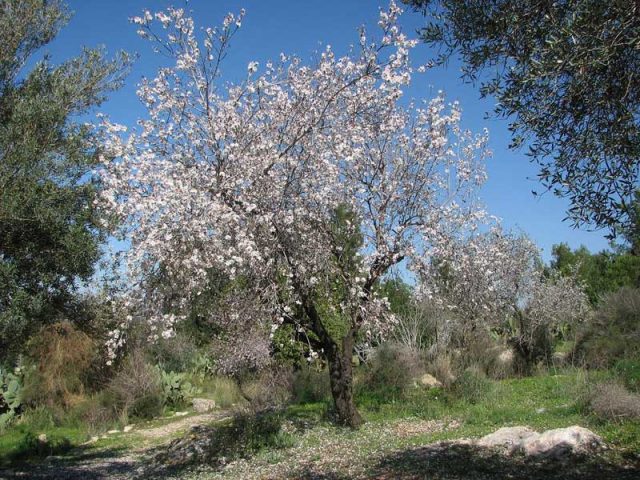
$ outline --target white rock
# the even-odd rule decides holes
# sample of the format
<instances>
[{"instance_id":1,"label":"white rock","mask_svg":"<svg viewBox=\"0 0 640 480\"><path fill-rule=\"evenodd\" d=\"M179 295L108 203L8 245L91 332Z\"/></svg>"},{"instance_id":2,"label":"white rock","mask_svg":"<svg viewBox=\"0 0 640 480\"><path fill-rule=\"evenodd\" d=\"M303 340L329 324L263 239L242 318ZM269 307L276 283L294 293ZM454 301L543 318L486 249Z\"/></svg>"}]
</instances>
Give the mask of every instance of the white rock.
<instances>
[{"instance_id":1,"label":"white rock","mask_svg":"<svg viewBox=\"0 0 640 480\"><path fill-rule=\"evenodd\" d=\"M39 435L38 436L37 438L40 443L47 443L48 439L46 434L44 433L43 433Z\"/></svg>"},{"instance_id":2,"label":"white rock","mask_svg":"<svg viewBox=\"0 0 640 480\"><path fill-rule=\"evenodd\" d=\"M215 401L210 399L200 398L193 398L192 403L193 409L198 413L205 413L211 410L215 409L216 405Z\"/></svg>"},{"instance_id":3,"label":"white rock","mask_svg":"<svg viewBox=\"0 0 640 480\"><path fill-rule=\"evenodd\" d=\"M435 388L442 387L442 383L437 379L433 376L429 374L424 374L420 379L420 384L423 386L427 388Z\"/></svg>"},{"instance_id":4,"label":"white rock","mask_svg":"<svg viewBox=\"0 0 640 480\"><path fill-rule=\"evenodd\" d=\"M125 425L122 432L127 433L134 429L133 425Z\"/></svg>"},{"instance_id":5,"label":"white rock","mask_svg":"<svg viewBox=\"0 0 640 480\"><path fill-rule=\"evenodd\" d=\"M120 430L114 429L115 430L111 430L107 431L107 434L115 434L120 433Z\"/></svg>"},{"instance_id":6,"label":"white rock","mask_svg":"<svg viewBox=\"0 0 640 480\"><path fill-rule=\"evenodd\" d=\"M174 416L183 416L188 415L189 412L185 411L180 411L182 412L175 412Z\"/></svg>"},{"instance_id":7,"label":"white rock","mask_svg":"<svg viewBox=\"0 0 640 480\"><path fill-rule=\"evenodd\" d=\"M508 453L512 453L520 449L523 442L529 439L537 437L539 434L527 427L518 426L514 427L505 427L501 428L495 432L485 436L478 440L476 444L479 446L487 448L504 448Z\"/></svg>"},{"instance_id":8,"label":"white rock","mask_svg":"<svg viewBox=\"0 0 640 480\"><path fill-rule=\"evenodd\" d=\"M522 444L522 450L525 455L532 456L545 455L556 456L560 456L570 452L577 453L588 453L603 447L602 439L597 435L588 429L578 426L573 426L569 427L545 431L534 438L525 439Z\"/></svg>"}]
</instances>

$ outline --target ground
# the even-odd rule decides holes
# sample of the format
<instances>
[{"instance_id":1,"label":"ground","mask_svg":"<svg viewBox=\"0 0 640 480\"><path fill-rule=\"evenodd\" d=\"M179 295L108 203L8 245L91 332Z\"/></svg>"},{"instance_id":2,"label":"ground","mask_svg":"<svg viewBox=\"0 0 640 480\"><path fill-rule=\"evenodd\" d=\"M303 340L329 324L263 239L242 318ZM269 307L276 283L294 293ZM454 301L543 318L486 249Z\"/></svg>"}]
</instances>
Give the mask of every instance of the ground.
<instances>
[{"instance_id":1,"label":"ground","mask_svg":"<svg viewBox=\"0 0 640 480\"><path fill-rule=\"evenodd\" d=\"M257 423L245 422L240 430L227 416L226 412L172 418L136 426L132 432L113 434L96 442L78 446L63 455L50 457L43 461L15 465L9 470L0 471L0 478L118 479L133 478L240 479L306 478L311 479L430 479L435 480L508 479L640 479L640 425L636 422L603 422L584 413L574 392L577 376L570 374L509 380L501 382L482 400L475 403L453 400L438 390L418 390L408 399L378 403L362 400L361 409L368 423L356 431L333 426L328 419L325 404L292 405L283 411L269 413L268 422ZM510 457L468 445L460 445L448 442L453 439L478 437L502 427L526 424L539 431L573 425L586 426L603 437L609 448L598 455L551 460ZM183 461L191 453L197 461L183 466Z\"/></svg>"}]
</instances>

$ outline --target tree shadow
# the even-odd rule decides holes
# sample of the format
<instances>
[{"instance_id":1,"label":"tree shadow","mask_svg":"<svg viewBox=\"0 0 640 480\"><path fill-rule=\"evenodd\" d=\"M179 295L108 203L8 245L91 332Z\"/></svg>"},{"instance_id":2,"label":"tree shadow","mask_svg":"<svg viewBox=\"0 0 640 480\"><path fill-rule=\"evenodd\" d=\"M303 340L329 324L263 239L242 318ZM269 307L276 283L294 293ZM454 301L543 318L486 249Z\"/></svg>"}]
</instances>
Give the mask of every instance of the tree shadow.
<instances>
[{"instance_id":1,"label":"tree shadow","mask_svg":"<svg viewBox=\"0 0 640 480\"><path fill-rule=\"evenodd\" d=\"M471 445L464 445L447 442L397 452L384 457L370 472L370 479L417 479L440 480L496 480L501 479L524 480L637 480L640 476L640 463L636 459L635 464L620 465L613 463L601 455L591 456L566 455L560 458L539 457L509 456L493 450Z\"/></svg>"},{"instance_id":2,"label":"tree shadow","mask_svg":"<svg viewBox=\"0 0 640 480\"><path fill-rule=\"evenodd\" d=\"M0 469L0 479L11 478L38 479L68 479L97 480L117 478L131 478L140 464L136 458L126 455L126 448L112 448L97 450L87 447L80 446L64 452L51 452L51 455L65 454L64 456L36 457L31 457L22 461L15 461L9 466Z\"/></svg>"}]
</instances>

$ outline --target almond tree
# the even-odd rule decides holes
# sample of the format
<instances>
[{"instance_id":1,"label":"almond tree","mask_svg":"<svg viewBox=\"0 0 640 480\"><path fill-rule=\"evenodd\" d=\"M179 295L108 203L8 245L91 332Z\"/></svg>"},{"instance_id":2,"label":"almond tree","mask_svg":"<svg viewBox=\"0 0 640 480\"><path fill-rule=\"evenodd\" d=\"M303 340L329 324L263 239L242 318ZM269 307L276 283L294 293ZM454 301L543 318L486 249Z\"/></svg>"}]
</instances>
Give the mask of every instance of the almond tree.
<instances>
[{"instance_id":1,"label":"almond tree","mask_svg":"<svg viewBox=\"0 0 640 480\"><path fill-rule=\"evenodd\" d=\"M443 96L419 104L400 101L415 72L408 57L416 42L407 38L396 22L401 11L393 2L379 17L380 39L372 42L362 28L355 48L339 59L327 45L312 65L282 54L278 62L248 63L247 76L237 84L222 84L219 79L222 60L244 14L227 16L220 27L197 32L192 21L180 8L134 18L140 34L152 42L155 50L172 58L172 66L160 69L156 78L142 82L139 93L150 114L139 122L140 130L125 137L124 127L105 121L104 133L111 147L105 152L103 203L121 223L120 233L131 242L127 257L130 286L126 295L131 305L144 307L144 318L159 334L170 335L171 327L206 283L209 269L220 269L232 278L247 278L259 316L237 320L271 324L273 331L286 323L294 326L314 354L327 358L338 423L356 427L362 422L353 401L352 352L356 336L383 333L393 323L384 299L376 295L376 284L393 266L402 262L417 269L452 238L465 234L484 214L477 206L475 190L486 180L482 164L487 138L461 130L459 105L446 106ZM160 290L145 282L162 267L166 281ZM119 330L110 343L115 350L125 338ZM339 329L329 325L331 317L345 320ZM357 238L362 241L345 249L345 238Z\"/></svg>"},{"instance_id":2,"label":"almond tree","mask_svg":"<svg viewBox=\"0 0 640 480\"><path fill-rule=\"evenodd\" d=\"M589 304L583 286L574 275L561 276L557 271L546 271L540 257L540 252L534 243L526 237L506 233L497 225L489 231L477 234L448 244L446 249L441 249L439 259L421 272L423 284L420 289L422 295L426 295L442 307L455 313L458 323L456 330L464 345L468 334L480 328L486 328L501 332L528 368L546 353L539 348L554 330L559 330L585 319L589 311Z\"/></svg>"}]
</instances>

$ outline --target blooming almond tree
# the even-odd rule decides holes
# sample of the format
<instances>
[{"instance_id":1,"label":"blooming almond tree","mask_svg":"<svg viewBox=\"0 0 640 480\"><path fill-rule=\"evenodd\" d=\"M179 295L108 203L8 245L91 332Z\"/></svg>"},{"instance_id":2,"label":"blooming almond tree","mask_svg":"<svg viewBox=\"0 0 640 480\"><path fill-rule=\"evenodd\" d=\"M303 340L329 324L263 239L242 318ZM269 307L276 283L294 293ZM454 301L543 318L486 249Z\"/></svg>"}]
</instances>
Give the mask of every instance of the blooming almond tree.
<instances>
[{"instance_id":1,"label":"blooming almond tree","mask_svg":"<svg viewBox=\"0 0 640 480\"><path fill-rule=\"evenodd\" d=\"M284 55L262 67L250 61L246 78L235 84L220 83L220 66L243 16L229 14L220 27L198 31L180 8L132 19L142 35L153 43L155 50L172 58L172 66L160 69L156 78L142 83L138 92L150 115L139 122L140 130L125 137L123 127L104 121L109 148L105 156L103 204L120 220L121 234L130 240L127 265L131 283L127 301L145 307L145 318L159 334L170 334L171 327L206 283L208 270L217 269L234 278L248 278L258 314L250 321L271 323L273 331L285 324L293 325L312 349L311 356L322 355L327 359L338 422L354 427L362 422L353 402L352 353L356 334L375 335L388 329L393 320L387 313L386 300L376 295L376 284L392 266L405 262L414 269L427 262L448 240L464 234L484 216L476 202L476 190L485 180L483 165L486 137L472 135L459 127L460 111L456 103L448 107L442 96L415 105L400 101L415 72L408 57L416 42L405 37L397 22L401 10L393 3L379 15L380 40L370 41L362 28L355 48L339 59L327 45L312 65ZM332 313L348 320L344 329L329 329L327 322ZM161 291L144 280L153 277L161 267L166 281ZM357 249L344 244L348 238L358 238ZM330 287L338 280L342 288L339 296ZM123 342L118 333L110 346L116 347Z\"/></svg>"},{"instance_id":2,"label":"blooming almond tree","mask_svg":"<svg viewBox=\"0 0 640 480\"><path fill-rule=\"evenodd\" d=\"M450 243L439 251L441 257L421 271L421 294L426 295L442 307L455 312L458 323L456 330L464 345L467 336L479 328L489 328L503 333L527 367L547 352L541 352L537 344L555 330L574 325L589 315L588 299L581 284L572 276L562 276L555 272L545 272L538 248L529 238L504 232L498 225L489 231L480 233Z\"/></svg>"}]
</instances>

